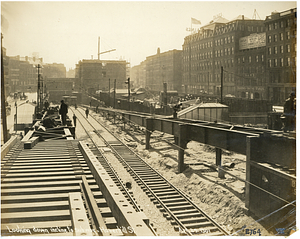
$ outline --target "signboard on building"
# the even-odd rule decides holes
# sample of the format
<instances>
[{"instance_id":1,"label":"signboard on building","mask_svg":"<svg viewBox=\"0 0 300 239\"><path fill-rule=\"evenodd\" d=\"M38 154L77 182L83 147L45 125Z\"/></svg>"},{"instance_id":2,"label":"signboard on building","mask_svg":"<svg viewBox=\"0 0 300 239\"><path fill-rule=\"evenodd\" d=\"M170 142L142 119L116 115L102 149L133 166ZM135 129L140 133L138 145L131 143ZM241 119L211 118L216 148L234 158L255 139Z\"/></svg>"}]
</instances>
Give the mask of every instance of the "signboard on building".
<instances>
[{"instance_id":1,"label":"signboard on building","mask_svg":"<svg viewBox=\"0 0 300 239\"><path fill-rule=\"evenodd\" d=\"M249 49L254 48L266 46L266 33L258 33L260 34L255 33L245 37L240 38L239 41L239 50Z\"/></svg>"}]
</instances>

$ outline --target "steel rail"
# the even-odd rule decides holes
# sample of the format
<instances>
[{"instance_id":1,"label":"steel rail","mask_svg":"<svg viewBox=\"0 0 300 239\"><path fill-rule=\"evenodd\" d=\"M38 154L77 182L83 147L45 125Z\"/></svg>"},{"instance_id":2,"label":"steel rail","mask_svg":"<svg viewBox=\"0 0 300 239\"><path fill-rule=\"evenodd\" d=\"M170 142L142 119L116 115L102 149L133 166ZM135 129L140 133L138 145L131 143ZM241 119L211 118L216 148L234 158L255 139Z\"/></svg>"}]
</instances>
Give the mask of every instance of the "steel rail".
<instances>
[{"instance_id":1,"label":"steel rail","mask_svg":"<svg viewBox=\"0 0 300 239\"><path fill-rule=\"evenodd\" d=\"M197 210L211 223L222 232L223 235L228 235L228 232L227 232L194 203L180 190L175 187L163 177L160 173L155 170L139 156L134 152L125 144L119 139L115 136L113 134L110 130L98 121L92 116L90 115L92 119L102 126L105 130L115 137L116 141L120 142L128 151L136 156L140 162L141 162L150 169L155 175L150 177L152 182L154 180L153 177L159 177L158 182L161 178L166 183L168 187L175 191ZM171 210L160 198L154 191L156 189L151 189L147 182L145 182L139 174L121 155L116 148L117 146L112 145L103 137L99 134L97 130L95 130L98 136L102 138L106 143L114 152L118 157L119 160L129 168L132 173L138 178L138 181L142 182L149 192L155 197L156 201L160 203L160 204L171 216L181 228L184 233L188 235L192 235L194 234L190 231L194 229L187 228L175 214ZM146 168L139 165L138 168Z\"/></svg>"},{"instance_id":2,"label":"steel rail","mask_svg":"<svg viewBox=\"0 0 300 239\"><path fill-rule=\"evenodd\" d=\"M88 131L84 126L82 122L79 120L80 123L88 136L93 143L97 150L97 153L99 153L103 159L104 160L99 160L99 157L98 159L100 162L104 167L108 173L112 173L114 178L115 178L115 183L121 187L122 187L122 191L128 198L128 200L133 206L136 211L139 212L141 211L134 199L128 191L123 184L121 179L119 177L114 169L109 163L108 161L99 148L96 143L93 139L91 135ZM85 121L88 122L92 128L96 130L91 123L87 120ZM85 119L84 115L79 111L77 110L81 115ZM72 108L73 113L75 113L75 112ZM80 107L76 108L79 109L79 108Z\"/></svg>"}]
</instances>

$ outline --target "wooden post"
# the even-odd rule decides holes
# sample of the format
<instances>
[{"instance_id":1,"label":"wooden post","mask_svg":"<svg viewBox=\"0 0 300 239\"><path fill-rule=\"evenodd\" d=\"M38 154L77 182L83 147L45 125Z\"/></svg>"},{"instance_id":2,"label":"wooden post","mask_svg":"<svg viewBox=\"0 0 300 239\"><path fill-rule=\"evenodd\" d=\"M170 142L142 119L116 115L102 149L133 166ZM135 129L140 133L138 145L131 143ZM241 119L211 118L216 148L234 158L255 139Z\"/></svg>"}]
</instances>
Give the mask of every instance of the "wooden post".
<instances>
[{"instance_id":1,"label":"wooden post","mask_svg":"<svg viewBox=\"0 0 300 239\"><path fill-rule=\"evenodd\" d=\"M179 130L178 147L179 145L178 154L178 172L180 173L184 171L185 170L184 157L184 151L187 145L186 125L182 124L180 125L179 126Z\"/></svg>"},{"instance_id":2,"label":"wooden post","mask_svg":"<svg viewBox=\"0 0 300 239\"><path fill-rule=\"evenodd\" d=\"M145 132L146 136L146 149L150 149L150 137L152 133L153 129L153 118L146 118L146 134Z\"/></svg>"},{"instance_id":3,"label":"wooden post","mask_svg":"<svg viewBox=\"0 0 300 239\"><path fill-rule=\"evenodd\" d=\"M216 166L217 166L221 165L222 151L222 149L218 148L216 148Z\"/></svg>"},{"instance_id":4,"label":"wooden post","mask_svg":"<svg viewBox=\"0 0 300 239\"><path fill-rule=\"evenodd\" d=\"M224 174L225 176L225 174L222 167L222 161L221 163L222 159L221 161L222 155L222 149L218 148L216 148L216 166L218 166L218 177L221 178L225 178Z\"/></svg>"}]
</instances>

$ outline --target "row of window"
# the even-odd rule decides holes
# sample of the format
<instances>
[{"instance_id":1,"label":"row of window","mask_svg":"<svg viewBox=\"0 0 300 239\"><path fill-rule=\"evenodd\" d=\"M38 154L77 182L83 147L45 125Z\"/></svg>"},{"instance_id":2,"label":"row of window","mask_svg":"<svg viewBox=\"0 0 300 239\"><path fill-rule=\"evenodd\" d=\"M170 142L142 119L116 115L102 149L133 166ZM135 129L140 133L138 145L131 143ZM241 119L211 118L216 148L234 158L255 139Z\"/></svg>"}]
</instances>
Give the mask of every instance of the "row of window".
<instances>
[{"instance_id":1,"label":"row of window","mask_svg":"<svg viewBox=\"0 0 300 239\"><path fill-rule=\"evenodd\" d=\"M247 59L247 63L251 63L252 61L252 56L248 56L248 58L244 57L239 57L237 60L239 65L241 63L246 63L246 59ZM258 62L264 62L264 56L263 54L261 55L256 55L255 57L255 61Z\"/></svg>"},{"instance_id":2,"label":"row of window","mask_svg":"<svg viewBox=\"0 0 300 239\"><path fill-rule=\"evenodd\" d=\"M213 52L211 51L209 52L194 54L191 55L191 60L197 60L208 59L213 57ZM233 55L234 53L235 48L233 47L229 48L227 48L215 51L215 57L221 57L229 55ZM189 61L189 56L187 55L183 57L183 61L185 62Z\"/></svg>"},{"instance_id":3,"label":"row of window","mask_svg":"<svg viewBox=\"0 0 300 239\"><path fill-rule=\"evenodd\" d=\"M225 44L229 44L234 42L234 36L230 36L216 40L215 41L215 46L219 46ZM191 45L191 50L198 50L205 49L213 47L213 43L214 42L210 41L205 43L200 43L196 45L192 46ZM183 47L183 51L188 51L189 49L189 47Z\"/></svg>"},{"instance_id":4,"label":"row of window","mask_svg":"<svg viewBox=\"0 0 300 239\"><path fill-rule=\"evenodd\" d=\"M279 27L282 28L290 27L291 25L291 19L287 19L285 20L281 20L280 22L276 22L268 24L268 31L275 30L277 30Z\"/></svg>"},{"instance_id":5,"label":"row of window","mask_svg":"<svg viewBox=\"0 0 300 239\"><path fill-rule=\"evenodd\" d=\"M278 40L283 41L284 39L284 34L285 36L285 37L288 41L291 37L290 31L288 31L284 33L279 33L279 35L277 34L272 35L268 35L268 43L274 42L278 42Z\"/></svg>"},{"instance_id":6,"label":"row of window","mask_svg":"<svg viewBox=\"0 0 300 239\"><path fill-rule=\"evenodd\" d=\"M291 66L291 65L295 66L296 60L296 58L292 58L292 59L289 57L285 58L280 58L268 59L268 67L278 67Z\"/></svg>"},{"instance_id":7,"label":"row of window","mask_svg":"<svg viewBox=\"0 0 300 239\"><path fill-rule=\"evenodd\" d=\"M230 36L216 40L215 41L215 46L218 46L223 45L223 41L225 45L226 44L228 43L229 44L234 42L234 36Z\"/></svg>"},{"instance_id":8,"label":"row of window","mask_svg":"<svg viewBox=\"0 0 300 239\"><path fill-rule=\"evenodd\" d=\"M268 47L268 55L277 54L278 54L278 46L274 46L276 47ZM287 44L285 47L285 51L286 53L290 53L291 52L291 48L290 44ZM284 53L284 46L282 45L280 46L279 47L279 53ZM296 47L296 45L293 46Z\"/></svg>"}]
</instances>

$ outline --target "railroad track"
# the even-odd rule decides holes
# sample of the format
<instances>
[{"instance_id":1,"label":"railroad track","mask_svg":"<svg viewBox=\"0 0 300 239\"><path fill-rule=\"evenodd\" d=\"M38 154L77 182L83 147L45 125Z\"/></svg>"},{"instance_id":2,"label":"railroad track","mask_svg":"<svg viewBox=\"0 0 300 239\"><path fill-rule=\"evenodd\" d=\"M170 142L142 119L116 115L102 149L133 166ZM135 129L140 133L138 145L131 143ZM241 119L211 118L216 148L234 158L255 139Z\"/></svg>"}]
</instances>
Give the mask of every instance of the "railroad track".
<instances>
[{"instance_id":1,"label":"railroad track","mask_svg":"<svg viewBox=\"0 0 300 239\"><path fill-rule=\"evenodd\" d=\"M80 221L90 228L91 222L87 215L84 207L80 208L83 204L81 197L82 189L82 176L87 186L91 192L105 222L105 227L109 229L116 229L118 225L99 188L86 162L79 149L77 140L72 140L60 139L40 142L30 149L24 149L23 144L19 142L2 161L1 174L1 234L9 236L40 235L45 235L47 234L61 236L86 235L96 235L100 234L91 230L87 232L82 231L74 232L74 219L70 208L71 198L78 197L75 201L82 202L81 206L76 206L77 211L82 213ZM116 235L123 235L120 231L114 230Z\"/></svg>"},{"instance_id":2,"label":"railroad track","mask_svg":"<svg viewBox=\"0 0 300 239\"><path fill-rule=\"evenodd\" d=\"M78 108L77 114L83 121L83 117L90 125L90 126L104 144L112 150L119 160L148 195L163 214L166 217L171 220L175 230L179 232L182 235L208 235L215 236L228 235L228 233L193 202L182 191L178 189L165 179L160 173L155 170L141 158L136 154L126 145L109 131L104 125L99 122L93 117L89 115L88 119L85 118L83 109Z\"/></svg>"}]
</instances>

